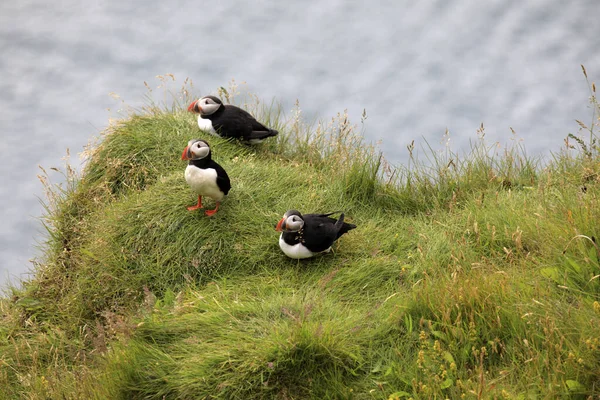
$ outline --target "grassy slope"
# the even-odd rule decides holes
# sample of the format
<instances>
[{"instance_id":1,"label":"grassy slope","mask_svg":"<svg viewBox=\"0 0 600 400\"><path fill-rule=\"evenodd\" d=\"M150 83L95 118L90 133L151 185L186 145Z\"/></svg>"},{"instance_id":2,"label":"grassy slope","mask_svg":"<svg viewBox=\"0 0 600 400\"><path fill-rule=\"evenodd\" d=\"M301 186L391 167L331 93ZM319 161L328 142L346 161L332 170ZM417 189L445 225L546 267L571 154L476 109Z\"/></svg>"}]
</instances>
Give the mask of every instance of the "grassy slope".
<instances>
[{"instance_id":1,"label":"grassy slope","mask_svg":"<svg viewBox=\"0 0 600 400\"><path fill-rule=\"evenodd\" d=\"M49 200L50 238L46 257L25 289L0 302L0 387L5 398L270 398L484 398L547 398L596 394L600 369L599 263L595 243L576 235L598 236L599 200L597 157L561 157L542 170L515 148L494 156L479 142L468 156L437 155L431 168L419 165L379 177L389 167L355 135L344 116L311 132L294 117L285 127L276 112L261 114L283 132L277 142L253 148L209 137L215 158L231 175L233 189L214 218L184 209L196 200L182 177L185 163L178 159L188 139L202 136L192 116L177 109L167 112L152 108L114 124L94 151L83 175ZM279 251L274 224L291 207L307 212L342 210L359 228L344 236L331 254L301 262L288 259Z\"/></svg>"}]
</instances>

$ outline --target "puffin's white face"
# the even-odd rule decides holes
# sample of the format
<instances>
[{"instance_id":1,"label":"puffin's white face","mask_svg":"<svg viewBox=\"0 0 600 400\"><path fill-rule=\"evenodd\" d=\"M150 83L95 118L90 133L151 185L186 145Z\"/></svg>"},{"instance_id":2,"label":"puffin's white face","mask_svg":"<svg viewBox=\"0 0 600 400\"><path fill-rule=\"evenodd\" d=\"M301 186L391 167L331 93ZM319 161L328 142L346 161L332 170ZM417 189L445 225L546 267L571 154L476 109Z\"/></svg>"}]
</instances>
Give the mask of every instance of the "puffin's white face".
<instances>
[{"instance_id":1,"label":"puffin's white face","mask_svg":"<svg viewBox=\"0 0 600 400\"><path fill-rule=\"evenodd\" d=\"M210 154L210 148L207 142L202 140L194 139L188 142L188 146L184 150L182 155L182 159L187 160L185 159L197 160L202 159L206 157Z\"/></svg>"},{"instance_id":2,"label":"puffin's white face","mask_svg":"<svg viewBox=\"0 0 600 400\"><path fill-rule=\"evenodd\" d=\"M197 105L201 115L210 115L214 113L221 107L222 103L216 101L210 97L204 97L199 100L198 101Z\"/></svg>"},{"instance_id":3,"label":"puffin's white face","mask_svg":"<svg viewBox=\"0 0 600 400\"><path fill-rule=\"evenodd\" d=\"M289 210L291 211L286 212L282 218L277 225L276 230L280 231L291 232L296 232L302 229L304 222L299 212L294 210Z\"/></svg>"},{"instance_id":4,"label":"puffin's white face","mask_svg":"<svg viewBox=\"0 0 600 400\"><path fill-rule=\"evenodd\" d=\"M302 228L304 224L304 220L300 217L296 215L292 215L288 217L287 217L285 221L286 230L294 232L298 231Z\"/></svg>"}]
</instances>

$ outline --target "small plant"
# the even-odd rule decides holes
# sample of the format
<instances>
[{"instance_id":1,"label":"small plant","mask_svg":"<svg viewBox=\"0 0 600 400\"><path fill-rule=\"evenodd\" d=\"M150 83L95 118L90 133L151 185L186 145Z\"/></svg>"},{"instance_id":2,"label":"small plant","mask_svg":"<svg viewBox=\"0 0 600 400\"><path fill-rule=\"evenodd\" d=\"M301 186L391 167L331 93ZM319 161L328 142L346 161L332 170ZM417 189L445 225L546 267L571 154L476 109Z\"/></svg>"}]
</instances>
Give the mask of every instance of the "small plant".
<instances>
[{"instance_id":1,"label":"small plant","mask_svg":"<svg viewBox=\"0 0 600 400\"><path fill-rule=\"evenodd\" d=\"M594 236L590 237L583 235L576 235L569 243L567 247L562 253L565 254L563 263L558 266L545 268L541 271L543 275L549 278L559 285L560 288L571 291L576 291L586 296L589 300L594 301L600 300L600 274L599 249ZM570 255L566 255L568 248L574 241L585 241L592 245L588 246L581 246L581 255L577 256Z\"/></svg>"},{"instance_id":2,"label":"small plant","mask_svg":"<svg viewBox=\"0 0 600 400\"><path fill-rule=\"evenodd\" d=\"M590 102L592 110L592 120L589 126L581 121L577 120L576 121L580 127L580 131L586 131L590 133L587 140L573 134L569 133L565 141L567 148L575 149L575 147L569 143L569 139L571 139L577 143L583 156L590 160L598 156L600 148L599 146L597 133L594 131L600 128L600 104L596 96L596 86L594 82L590 82L585 67L581 64L582 71L585 77L590 93Z\"/></svg>"}]
</instances>

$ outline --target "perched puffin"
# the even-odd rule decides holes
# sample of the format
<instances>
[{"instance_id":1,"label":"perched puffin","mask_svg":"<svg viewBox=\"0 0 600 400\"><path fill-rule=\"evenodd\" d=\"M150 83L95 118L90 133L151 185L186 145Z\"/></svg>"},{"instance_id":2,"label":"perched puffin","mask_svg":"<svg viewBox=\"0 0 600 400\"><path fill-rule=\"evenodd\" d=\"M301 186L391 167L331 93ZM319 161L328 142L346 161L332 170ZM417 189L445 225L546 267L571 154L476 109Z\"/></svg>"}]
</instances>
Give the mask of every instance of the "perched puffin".
<instances>
[{"instance_id":1,"label":"perched puffin","mask_svg":"<svg viewBox=\"0 0 600 400\"><path fill-rule=\"evenodd\" d=\"M185 180L198 195L198 204L186 208L190 211L202 208L202 196L206 196L211 198L216 201L216 209L204 211L207 216L212 216L217 212L219 205L224 196L227 195L231 187L230 180L225 170L219 164L212 160L210 147L206 141L197 139L191 139L183 151L181 159L190 161L185 171Z\"/></svg>"},{"instance_id":2,"label":"perched puffin","mask_svg":"<svg viewBox=\"0 0 600 400\"><path fill-rule=\"evenodd\" d=\"M256 144L269 137L276 136L278 131L266 127L260 123L250 114L241 108L231 105L224 105L219 98L212 96L206 96L189 104L188 111L198 114L198 125L200 129L208 132L214 135L226 138L234 138L250 144Z\"/></svg>"},{"instance_id":3,"label":"perched puffin","mask_svg":"<svg viewBox=\"0 0 600 400\"><path fill-rule=\"evenodd\" d=\"M342 235L352 229L356 228L356 225L344 222L344 214L341 213L339 219L329 218L334 213L322 214L310 214L302 215L298 210L289 210L283 216L276 226L276 230L282 232L280 236L279 243L280 248L288 257L296 259L302 259L311 257L319 253L326 252L330 250L333 243Z\"/></svg>"}]
</instances>

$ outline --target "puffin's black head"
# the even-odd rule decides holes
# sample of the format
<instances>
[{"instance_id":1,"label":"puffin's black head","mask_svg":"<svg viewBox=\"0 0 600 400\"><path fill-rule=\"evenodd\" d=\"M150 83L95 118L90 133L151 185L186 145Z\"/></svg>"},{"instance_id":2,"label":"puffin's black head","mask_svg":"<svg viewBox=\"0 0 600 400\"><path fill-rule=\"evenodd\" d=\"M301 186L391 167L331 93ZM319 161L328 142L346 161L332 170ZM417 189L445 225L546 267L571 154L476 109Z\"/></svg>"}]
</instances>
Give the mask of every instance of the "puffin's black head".
<instances>
[{"instance_id":1,"label":"puffin's black head","mask_svg":"<svg viewBox=\"0 0 600 400\"><path fill-rule=\"evenodd\" d=\"M281 220L277 224L275 230L283 232L296 232L300 230L304 225L304 221L302 216L300 212L296 210L288 210L283 216Z\"/></svg>"},{"instance_id":2,"label":"puffin's black head","mask_svg":"<svg viewBox=\"0 0 600 400\"><path fill-rule=\"evenodd\" d=\"M188 110L190 112L198 113L202 115L210 115L216 112L222 105L222 103L220 99L214 96L206 96L193 102L189 105Z\"/></svg>"},{"instance_id":3,"label":"puffin's black head","mask_svg":"<svg viewBox=\"0 0 600 400\"><path fill-rule=\"evenodd\" d=\"M186 147L183 151L181 159L184 160L198 160L210 157L210 147L208 143L204 140L198 139L191 139Z\"/></svg>"}]
</instances>

